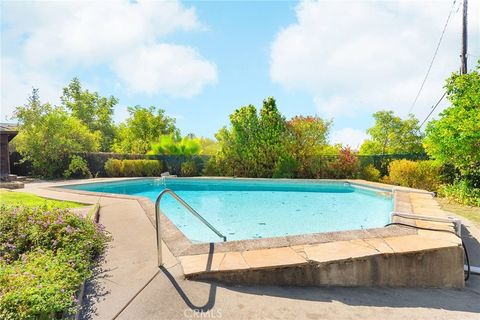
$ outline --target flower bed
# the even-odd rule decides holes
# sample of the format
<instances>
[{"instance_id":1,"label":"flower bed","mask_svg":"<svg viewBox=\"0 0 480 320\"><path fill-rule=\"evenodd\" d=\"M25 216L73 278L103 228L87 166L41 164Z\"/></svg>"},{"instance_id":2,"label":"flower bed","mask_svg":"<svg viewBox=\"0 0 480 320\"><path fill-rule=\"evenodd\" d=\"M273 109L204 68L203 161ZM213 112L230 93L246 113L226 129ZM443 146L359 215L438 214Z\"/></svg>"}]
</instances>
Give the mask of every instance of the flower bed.
<instances>
[{"instance_id":1,"label":"flower bed","mask_svg":"<svg viewBox=\"0 0 480 320\"><path fill-rule=\"evenodd\" d=\"M73 311L76 302L75 297L77 291L84 280L91 276L91 269L95 259L104 251L108 238L102 226L97 224L87 217L79 215L67 209L51 208L47 206L37 207L26 207L1 205L0 210L0 319L51 319Z\"/></svg>"}]
</instances>

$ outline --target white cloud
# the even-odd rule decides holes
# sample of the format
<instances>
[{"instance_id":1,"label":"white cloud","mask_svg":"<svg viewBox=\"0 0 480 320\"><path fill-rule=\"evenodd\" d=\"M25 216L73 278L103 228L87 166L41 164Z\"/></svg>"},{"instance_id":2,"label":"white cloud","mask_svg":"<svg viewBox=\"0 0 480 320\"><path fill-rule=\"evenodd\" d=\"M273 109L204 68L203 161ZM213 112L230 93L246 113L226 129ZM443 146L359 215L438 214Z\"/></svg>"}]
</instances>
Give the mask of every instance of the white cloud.
<instances>
[{"instance_id":1,"label":"white cloud","mask_svg":"<svg viewBox=\"0 0 480 320\"><path fill-rule=\"evenodd\" d=\"M148 47L141 47L118 58L114 63L114 70L118 75L133 91L151 94L160 92L169 94L175 96L191 96L199 93L205 85L216 81L217 77L216 66L212 63L201 58L195 50L189 47L165 44L161 44Z\"/></svg>"},{"instance_id":2,"label":"white cloud","mask_svg":"<svg viewBox=\"0 0 480 320\"><path fill-rule=\"evenodd\" d=\"M296 9L297 22L286 27L277 34L271 46L271 60L270 75L272 80L288 89L310 93L321 115L328 116L345 116L354 117L361 113L369 114L380 109L392 109L405 116L413 101L425 74L451 6L451 2L402 1L398 2L346 1L337 2L301 2ZM461 13L455 10L442 43L436 60L421 96L413 111L421 118L429 112L429 108L442 93L444 79L459 68ZM470 41L470 48L480 48L480 20L475 15L469 19ZM480 1L470 3L470 12L478 12ZM476 61L471 61L470 65L474 65Z\"/></svg>"},{"instance_id":3,"label":"white cloud","mask_svg":"<svg viewBox=\"0 0 480 320\"><path fill-rule=\"evenodd\" d=\"M185 8L178 2L141 1L137 3L126 1L98 1L56 2L10 3L6 7L6 22L12 25L16 34L28 35L21 42L28 62L32 64L64 62L88 64L95 64L101 61L109 60L118 54L146 44L154 44L158 38L178 30L194 30L201 27L193 8ZM23 9L21 22L27 17L27 23L19 23L20 15L16 13L19 8Z\"/></svg>"},{"instance_id":4,"label":"white cloud","mask_svg":"<svg viewBox=\"0 0 480 320\"><path fill-rule=\"evenodd\" d=\"M218 73L214 64L201 57L194 48L166 43L165 37L175 32L195 32L203 30L204 26L200 23L193 7L187 7L176 1L137 1L120 0L116 1L54 1L10 2L2 3L2 68L15 68L15 81L8 80L2 71L2 91L6 92L8 87L9 97L2 95L2 109L11 110L13 104L23 103L26 92L18 96L27 87L38 86L42 97L47 89L64 83L73 77L79 68L110 68L123 82L127 89L136 92L161 93L174 96L189 96L199 93L203 87L216 79ZM57 95L61 93L61 87L57 86Z\"/></svg>"},{"instance_id":5,"label":"white cloud","mask_svg":"<svg viewBox=\"0 0 480 320\"><path fill-rule=\"evenodd\" d=\"M330 140L333 143L339 143L350 146L353 149L358 150L363 141L369 137L364 131L351 128L344 128L339 130L332 132Z\"/></svg>"},{"instance_id":6,"label":"white cloud","mask_svg":"<svg viewBox=\"0 0 480 320\"><path fill-rule=\"evenodd\" d=\"M32 91L33 88L42 88L40 95L42 101L47 101L54 104L59 102L59 95L62 84L49 74L38 72L31 70L11 59L7 58L2 58L1 63L1 88L0 92L1 98L0 121L11 121L12 113L15 107L25 104Z\"/></svg>"}]
</instances>

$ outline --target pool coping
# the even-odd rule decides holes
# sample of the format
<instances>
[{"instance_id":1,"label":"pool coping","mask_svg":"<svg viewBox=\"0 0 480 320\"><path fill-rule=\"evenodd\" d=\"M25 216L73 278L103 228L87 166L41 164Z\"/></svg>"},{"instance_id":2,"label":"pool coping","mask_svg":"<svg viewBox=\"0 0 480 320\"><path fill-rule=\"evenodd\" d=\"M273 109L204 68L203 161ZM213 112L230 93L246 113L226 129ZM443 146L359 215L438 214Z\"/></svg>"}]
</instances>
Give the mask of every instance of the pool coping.
<instances>
[{"instance_id":1,"label":"pool coping","mask_svg":"<svg viewBox=\"0 0 480 320\"><path fill-rule=\"evenodd\" d=\"M183 234L178 227L161 211L160 220L162 231L162 239L175 257L208 254L212 252L220 253L225 252L238 252L317 244L360 239L380 238L414 235L418 233L416 229L397 226L364 229L326 232L266 238L207 243L194 243ZM393 212L413 213L411 204L408 198L408 192L431 194L425 191L416 189L395 186L362 180L346 179L275 179L275 181L286 181L294 183L348 183L355 186L392 193L394 204ZM126 177L124 178L98 178L85 182L81 181L67 182L58 185L44 188L51 190L86 195L135 200L140 204L151 223L155 226L155 207L153 202L147 197L69 189L64 187L73 185L95 183L150 179L159 179L159 177ZM263 178L202 177L175 177L175 179L199 179L263 181L271 181L271 179Z\"/></svg>"}]
</instances>

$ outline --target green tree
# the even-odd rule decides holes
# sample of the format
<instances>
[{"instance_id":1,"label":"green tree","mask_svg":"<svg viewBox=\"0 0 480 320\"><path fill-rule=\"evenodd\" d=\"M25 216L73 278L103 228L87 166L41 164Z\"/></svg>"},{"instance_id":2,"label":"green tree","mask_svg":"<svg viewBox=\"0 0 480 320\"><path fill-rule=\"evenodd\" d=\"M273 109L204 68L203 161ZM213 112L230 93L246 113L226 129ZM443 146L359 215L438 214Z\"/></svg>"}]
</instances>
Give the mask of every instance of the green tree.
<instances>
[{"instance_id":1,"label":"green tree","mask_svg":"<svg viewBox=\"0 0 480 320\"><path fill-rule=\"evenodd\" d=\"M480 72L480 60L479 63L474 71L464 75L460 75L455 72L446 82L445 89L451 106L445 109L440 115L439 119L430 121L426 128L426 137L424 141L425 147L429 155L445 164L452 164L458 169L465 178L475 183L477 187L480 187Z\"/></svg>"},{"instance_id":2,"label":"green tree","mask_svg":"<svg viewBox=\"0 0 480 320\"><path fill-rule=\"evenodd\" d=\"M201 149L200 154L205 155L214 155L218 151L219 145L218 147L218 142L212 139L205 137L201 137L200 139Z\"/></svg>"},{"instance_id":3,"label":"green tree","mask_svg":"<svg viewBox=\"0 0 480 320\"><path fill-rule=\"evenodd\" d=\"M70 111L72 115L82 121L92 132L99 131L101 135L101 140L100 151L110 151L114 136L115 131L115 127L112 119L115 105L116 106L119 100L114 97L102 97L96 92L90 92L89 90L83 89L79 80L76 76L63 90L63 94L61 98L62 104L66 109Z\"/></svg>"},{"instance_id":4,"label":"green tree","mask_svg":"<svg viewBox=\"0 0 480 320\"><path fill-rule=\"evenodd\" d=\"M329 131L331 127L332 121L327 121L315 116L316 117L310 116L296 116L287 122L289 131L292 137L291 149L292 157L296 160L299 165L298 169L300 177L308 177L312 176L312 163L315 159L326 151L328 145L327 141Z\"/></svg>"},{"instance_id":5,"label":"green tree","mask_svg":"<svg viewBox=\"0 0 480 320\"><path fill-rule=\"evenodd\" d=\"M61 107L54 107L48 104L41 104L38 94L38 90L34 89L32 94L27 104L16 109L15 116L18 120L20 125L19 129L19 133L15 139L16 147L18 151L26 160L30 160L35 174L44 177L52 178L61 176L68 165L69 154L77 152L99 151L100 133L98 132L92 133L84 123L75 117L73 117Z\"/></svg>"},{"instance_id":6,"label":"green tree","mask_svg":"<svg viewBox=\"0 0 480 320\"><path fill-rule=\"evenodd\" d=\"M424 151L422 144L423 135L420 130L419 121L411 113L405 121L395 115L393 111L379 111L373 114L375 121L375 125L367 130L370 138L364 141L360 148L360 154L393 154L416 153L423 153Z\"/></svg>"},{"instance_id":7,"label":"green tree","mask_svg":"<svg viewBox=\"0 0 480 320\"><path fill-rule=\"evenodd\" d=\"M114 152L123 153L133 153L144 154L150 150L151 143L156 141L163 135L172 135L177 139L179 136L179 131L175 125L175 119L165 115L164 109L158 109L152 106L147 108L136 106L134 107L128 107L129 116L124 123L121 123L116 130L116 135L112 149Z\"/></svg>"},{"instance_id":8,"label":"green tree","mask_svg":"<svg viewBox=\"0 0 480 320\"><path fill-rule=\"evenodd\" d=\"M272 177L274 171L279 160L288 156L289 136L285 119L278 110L274 99L271 96L263 101L263 105L258 116L255 106L251 105L245 106L238 109L230 116L231 128L224 127L215 135L219 143L219 149L216 159L218 165L223 174L230 175L260 177Z\"/></svg>"},{"instance_id":9,"label":"green tree","mask_svg":"<svg viewBox=\"0 0 480 320\"><path fill-rule=\"evenodd\" d=\"M151 150L146 154L153 155L181 155L190 156L199 154L201 149L201 143L199 138L193 138L190 136L186 136L180 140L175 138L173 135L162 135L157 143L152 143Z\"/></svg>"}]
</instances>

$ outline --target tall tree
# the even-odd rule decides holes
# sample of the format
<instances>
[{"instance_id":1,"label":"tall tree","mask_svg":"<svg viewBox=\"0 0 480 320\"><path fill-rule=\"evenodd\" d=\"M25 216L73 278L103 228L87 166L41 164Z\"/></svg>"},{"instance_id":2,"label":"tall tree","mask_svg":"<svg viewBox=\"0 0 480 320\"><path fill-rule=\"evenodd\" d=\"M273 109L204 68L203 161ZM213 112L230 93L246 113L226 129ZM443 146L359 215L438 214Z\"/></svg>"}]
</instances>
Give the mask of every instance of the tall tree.
<instances>
[{"instance_id":1,"label":"tall tree","mask_svg":"<svg viewBox=\"0 0 480 320\"><path fill-rule=\"evenodd\" d=\"M61 98L62 104L66 109L70 111L72 115L82 121L92 132L99 131L101 136L101 143L100 147L101 151L110 151L114 136L114 124L112 119L115 105L117 105L118 101L114 96L102 97L96 92L91 92L87 89L83 89L79 80L76 76L63 90L63 94Z\"/></svg>"},{"instance_id":2,"label":"tall tree","mask_svg":"<svg viewBox=\"0 0 480 320\"><path fill-rule=\"evenodd\" d=\"M287 125L292 138L291 149L292 155L299 164L299 168L298 169L300 177L308 177L312 174L310 169L312 162L317 157L325 152L328 145L327 140L332 121L327 121L319 117L307 116L296 116L288 121Z\"/></svg>"},{"instance_id":3,"label":"tall tree","mask_svg":"<svg viewBox=\"0 0 480 320\"><path fill-rule=\"evenodd\" d=\"M48 178L61 176L63 173L68 160L71 153L78 152L98 151L99 147L100 135L99 131L92 133L86 125L76 117L73 117L61 107L54 107L48 104L41 104L38 94L38 92L35 88L27 104L16 109L15 116L18 120L20 125L19 133L15 139L16 148L24 158L31 161L34 172L34 174Z\"/></svg>"},{"instance_id":4,"label":"tall tree","mask_svg":"<svg viewBox=\"0 0 480 320\"><path fill-rule=\"evenodd\" d=\"M124 153L136 153L143 154L150 150L151 143L156 141L163 135L173 135L175 139L179 138L179 131L175 124L175 119L165 115L165 110L156 108L152 106L148 108L137 106L133 107L128 107L129 116L126 121L118 126L114 143L111 149L115 152Z\"/></svg>"},{"instance_id":5,"label":"tall tree","mask_svg":"<svg viewBox=\"0 0 480 320\"><path fill-rule=\"evenodd\" d=\"M371 137L364 141L360 148L360 154L393 154L416 153L423 153L424 151L422 144L423 135L420 130L419 121L411 113L405 121L395 115L393 111L379 111L373 114L375 121L375 125L366 131Z\"/></svg>"},{"instance_id":6,"label":"tall tree","mask_svg":"<svg viewBox=\"0 0 480 320\"><path fill-rule=\"evenodd\" d=\"M224 174L229 175L260 177L272 177L274 171L278 161L288 154L288 141L289 137L285 119L278 110L274 99L271 97L264 100L260 114L257 114L257 109L252 105L245 106L238 109L230 116L231 128L224 127L217 133L216 137L219 143L219 149L217 155L217 162Z\"/></svg>"},{"instance_id":7,"label":"tall tree","mask_svg":"<svg viewBox=\"0 0 480 320\"><path fill-rule=\"evenodd\" d=\"M429 155L443 163L452 164L471 180L474 181L480 188L480 71L480 61L475 70L467 74L461 75L454 73L446 82L445 88L451 106L447 108L440 114L440 118L429 122L426 129L425 147Z\"/></svg>"}]
</instances>

